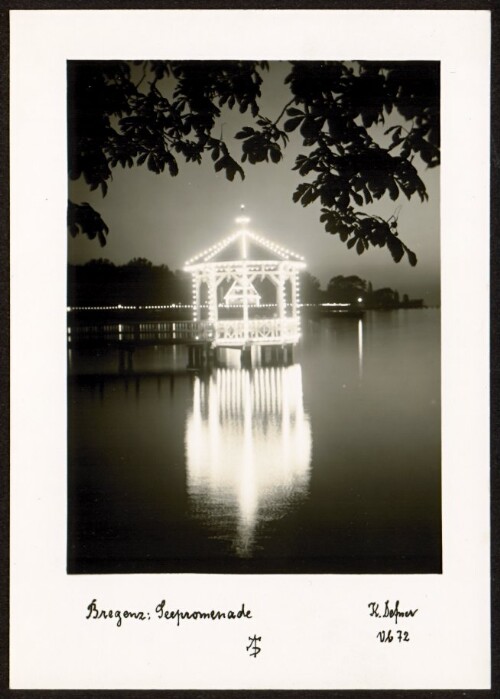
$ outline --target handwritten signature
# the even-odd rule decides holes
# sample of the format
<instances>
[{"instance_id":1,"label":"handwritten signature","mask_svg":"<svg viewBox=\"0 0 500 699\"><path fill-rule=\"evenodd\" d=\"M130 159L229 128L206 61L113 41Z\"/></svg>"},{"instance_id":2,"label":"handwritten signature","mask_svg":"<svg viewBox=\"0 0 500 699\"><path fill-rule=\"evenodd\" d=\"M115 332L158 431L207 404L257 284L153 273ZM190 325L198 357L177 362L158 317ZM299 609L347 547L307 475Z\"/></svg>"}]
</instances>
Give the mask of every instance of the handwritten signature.
<instances>
[{"instance_id":1,"label":"handwritten signature","mask_svg":"<svg viewBox=\"0 0 500 699\"><path fill-rule=\"evenodd\" d=\"M414 617L418 612L418 608L405 610L401 609L399 600L393 603L386 599L385 604L382 609L380 603L376 602L367 603L370 610L370 617L381 618L390 618L396 625L399 619Z\"/></svg>"}]
</instances>

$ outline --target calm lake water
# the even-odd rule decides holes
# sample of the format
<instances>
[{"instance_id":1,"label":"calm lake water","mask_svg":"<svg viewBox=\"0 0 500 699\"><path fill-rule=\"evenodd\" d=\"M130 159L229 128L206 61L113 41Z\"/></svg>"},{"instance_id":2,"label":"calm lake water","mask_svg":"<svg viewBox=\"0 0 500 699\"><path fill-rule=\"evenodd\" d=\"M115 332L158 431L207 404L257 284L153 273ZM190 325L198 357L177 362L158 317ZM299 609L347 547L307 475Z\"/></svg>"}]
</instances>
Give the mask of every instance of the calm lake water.
<instances>
[{"instance_id":1,"label":"calm lake water","mask_svg":"<svg viewBox=\"0 0 500 699\"><path fill-rule=\"evenodd\" d=\"M229 352L224 366L205 374L186 370L187 352L182 346L136 349L132 375L120 374L117 352L70 351L68 396L69 488L68 572L73 573L229 572L441 573L440 345L440 314L438 309L367 312L363 319L337 318L304 322L304 338L295 352L295 363L287 367L240 369L238 354Z\"/></svg>"}]
</instances>

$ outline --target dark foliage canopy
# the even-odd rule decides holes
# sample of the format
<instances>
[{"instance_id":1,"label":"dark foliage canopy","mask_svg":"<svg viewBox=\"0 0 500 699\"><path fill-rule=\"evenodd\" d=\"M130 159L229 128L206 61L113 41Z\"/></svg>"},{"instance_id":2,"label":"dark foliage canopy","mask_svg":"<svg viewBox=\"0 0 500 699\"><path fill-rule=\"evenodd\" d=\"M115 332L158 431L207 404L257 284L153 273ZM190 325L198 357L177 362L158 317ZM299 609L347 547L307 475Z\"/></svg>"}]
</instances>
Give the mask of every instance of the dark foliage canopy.
<instances>
[{"instance_id":1,"label":"dark foliage canopy","mask_svg":"<svg viewBox=\"0 0 500 699\"><path fill-rule=\"evenodd\" d=\"M431 62L292 62L285 81L291 96L274 122L262 113L259 100L268 65L264 62L72 61L68 63L68 162L70 179L83 178L92 190L100 188L105 197L114 167L146 166L151 172L178 175L180 160L197 163L210 156L216 172L224 171L228 180L245 176L243 165L262 162L279 163L292 133L300 139L302 152L297 156L294 167L304 179L291 196L305 207L318 199L321 205L320 219L328 233L334 234L360 255L371 246L386 247L397 263L406 255L411 265L416 265L416 255L400 240L396 213L387 219L363 211L363 207L385 196L396 201L402 193L409 200L416 194L423 202L427 197L426 187L413 162L416 155L427 168L439 165L439 63ZM68 203L68 226L72 236L82 233L104 245L109 227L89 204ZM224 107L248 115L248 124L234 135L241 145L239 161L231 154L227 139L222 139L219 118ZM383 124L391 112L398 123L384 130Z\"/></svg>"}]
</instances>

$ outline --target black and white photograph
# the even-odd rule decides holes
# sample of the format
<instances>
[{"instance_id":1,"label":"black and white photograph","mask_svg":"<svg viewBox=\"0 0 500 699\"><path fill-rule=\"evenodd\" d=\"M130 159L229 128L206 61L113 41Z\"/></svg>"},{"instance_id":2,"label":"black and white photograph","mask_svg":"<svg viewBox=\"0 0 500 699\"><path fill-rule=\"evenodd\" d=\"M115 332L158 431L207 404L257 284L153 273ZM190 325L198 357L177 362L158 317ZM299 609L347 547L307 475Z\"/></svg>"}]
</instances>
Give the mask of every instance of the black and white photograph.
<instances>
[{"instance_id":1,"label":"black and white photograph","mask_svg":"<svg viewBox=\"0 0 500 699\"><path fill-rule=\"evenodd\" d=\"M489 450L489 177L490 12L386 10L88 10L18 10L10 12L10 212L11 364L9 566L9 687L13 690L139 691L484 690L491 688Z\"/></svg>"},{"instance_id":2,"label":"black and white photograph","mask_svg":"<svg viewBox=\"0 0 500 699\"><path fill-rule=\"evenodd\" d=\"M216 572L278 573L441 573L440 354L440 233L439 228L440 64L432 61L68 61L68 496L68 573Z\"/></svg>"}]
</instances>

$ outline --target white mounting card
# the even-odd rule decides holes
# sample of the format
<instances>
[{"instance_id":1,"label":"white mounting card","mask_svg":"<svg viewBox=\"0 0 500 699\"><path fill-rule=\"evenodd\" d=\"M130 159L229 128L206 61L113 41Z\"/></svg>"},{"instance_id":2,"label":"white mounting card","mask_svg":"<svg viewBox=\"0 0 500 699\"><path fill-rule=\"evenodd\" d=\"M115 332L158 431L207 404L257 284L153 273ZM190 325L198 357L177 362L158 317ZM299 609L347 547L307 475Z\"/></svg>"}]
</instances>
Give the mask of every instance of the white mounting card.
<instances>
[{"instance_id":1,"label":"white mounting card","mask_svg":"<svg viewBox=\"0 0 500 699\"><path fill-rule=\"evenodd\" d=\"M490 686L489 522L489 118L490 14L483 11L72 11L11 11L11 260L12 374L10 687L20 689L485 689ZM442 516L443 572L437 575L309 574L235 575L207 574L67 575L66 570L67 503L66 302L67 243L66 62L72 59L147 59L350 60L433 60L441 63L442 164L440 194L441 218ZM251 614L227 624L203 620L160 620L155 610L162 599L174 610L251 610ZM123 617L123 622L88 619L88 606L95 598L104 609L142 611L146 621ZM393 624L394 617L374 618L370 604L378 603L382 614L387 608L415 613ZM262 652L255 658L246 652L253 639L262 638ZM398 642L397 634L402 628L410 634L411 642ZM391 631L393 642L381 642L380 631Z\"/></svg>"}]
</instances>

